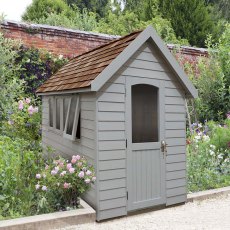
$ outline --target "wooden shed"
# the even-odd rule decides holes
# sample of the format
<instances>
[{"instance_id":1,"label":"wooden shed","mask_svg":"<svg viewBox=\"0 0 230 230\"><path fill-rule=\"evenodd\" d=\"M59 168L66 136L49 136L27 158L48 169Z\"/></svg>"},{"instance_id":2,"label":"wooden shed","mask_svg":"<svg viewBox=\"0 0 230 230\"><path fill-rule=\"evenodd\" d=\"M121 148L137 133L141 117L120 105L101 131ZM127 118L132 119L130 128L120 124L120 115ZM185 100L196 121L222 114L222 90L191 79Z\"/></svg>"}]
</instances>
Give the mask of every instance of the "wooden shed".
<instances>
[{"instance_id":1,"label":"wooden shed","mask_svg":"<svg viewBox=\"0 0 230 230\"><path fill-rule=\"evenodd\" d=\"M76 57L63 67L37 90L38 95L42 95L42 141L44 146L51 146L61 153L66 156L78 153L85 156L96 168L97 181L90 191L83 197L92 207L96 209L98 221L109 218L125 215L130 212L141 209L162 205L167 206L186 202L186 119L185 98L197 98L197 91L191 83L186 75L153 28L149 26L143 31L135 32Z\"/></svg>"}]
</instances>

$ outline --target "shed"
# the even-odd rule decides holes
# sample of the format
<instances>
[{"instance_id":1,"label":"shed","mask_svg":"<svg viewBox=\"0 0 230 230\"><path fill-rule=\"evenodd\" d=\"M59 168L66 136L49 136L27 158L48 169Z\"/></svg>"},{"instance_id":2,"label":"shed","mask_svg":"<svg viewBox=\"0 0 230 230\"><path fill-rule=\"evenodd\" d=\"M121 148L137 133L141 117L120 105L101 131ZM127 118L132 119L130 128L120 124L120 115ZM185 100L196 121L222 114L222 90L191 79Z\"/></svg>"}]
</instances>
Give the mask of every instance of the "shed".
<instances>
[{"instance_id":1,"label":"shed","mask_svg":"<svg viewBox=\"0 0 230 230\"><path fill-rule=\"evenodd\" d=\"M83 197L92 207L96 209L98 221L123 215L136 210L162 205L167 206L185 202L186 198L186 119L185 98L197 98L197 91L191 83L186 75L153 28L149 26L143 31L135 32L106 44L74 58L49 79L37 90L37 94L42 96L42 141L44 146L51 146L66 156L78 153L85 156L95 167L97 179L95 184L87 194Z\"/></svg>"}]
</instances>

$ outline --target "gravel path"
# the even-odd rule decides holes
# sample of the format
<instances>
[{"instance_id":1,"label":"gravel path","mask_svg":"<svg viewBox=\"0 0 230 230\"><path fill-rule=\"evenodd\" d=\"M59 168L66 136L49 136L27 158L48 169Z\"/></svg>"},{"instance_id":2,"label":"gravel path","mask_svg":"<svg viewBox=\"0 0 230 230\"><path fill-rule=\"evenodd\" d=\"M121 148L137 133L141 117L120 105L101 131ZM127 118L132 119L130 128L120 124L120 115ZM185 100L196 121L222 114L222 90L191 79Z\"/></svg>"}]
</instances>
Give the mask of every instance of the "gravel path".
<instances>
[{"instance_id":1,"label":"gravel path","mask_svg":"<svg viewBox=\"0 0 230 230\"><path fill-rule=\"evenodd\" d=\"M72 227L68 227L61 230L147 230L159 230L163 229L188 230L199 230L203 229L214 230L230 230L230 195L223 197L219 197L215 199L210 199L203 201L191 203L188 203L184 205L169 208L156 211L152 211L145 213L135 215L98 223L85 224Z\"/></svg>"}]
</instances>

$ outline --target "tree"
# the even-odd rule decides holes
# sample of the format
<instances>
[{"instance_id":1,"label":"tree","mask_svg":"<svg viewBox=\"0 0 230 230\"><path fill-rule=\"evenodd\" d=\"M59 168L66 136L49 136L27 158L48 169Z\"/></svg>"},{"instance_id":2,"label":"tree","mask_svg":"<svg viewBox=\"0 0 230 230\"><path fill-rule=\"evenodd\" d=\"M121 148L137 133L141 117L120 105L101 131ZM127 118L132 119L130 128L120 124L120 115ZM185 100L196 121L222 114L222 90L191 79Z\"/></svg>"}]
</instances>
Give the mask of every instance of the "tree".
<instances>
[{"instance_id":1,"label":"tree","mask_svg":"<svg viewBox=\"0 0 230 230\"><path fill-rule=\"evenodd\" d=\"M46 18L49 17L50 14L62 14L69 18L73 17L74 15L74 11L62 0L33 0L32 4L27 7L26 11L22 17L23 20L25 21L29 21L34 22L42 18Z\"/></svg>"},{"instance_id":2,"label":"tree","mask_svg":"<svg viewBox=\"0 0 230 230\"><path fill-rule=\"evenodd\" d=\"M81 11L79 12L83 12L84 9L86 9L90 12L92 12L96 13L99 17L100 18L105 16L107 10L107 6L110 2L110 0L66 0L67 4L72 7L77 6L77 8Z\"/></svg>"},{"instance_id":3,"label":"tree","mask_svg":"<svg viewBox=\"0 0 230 230\"><path fill-rule=\"evenodd\" d=\"M173 29L174 29L177 36L188 39L189 43L194 46L198 46L201 47L205 46L205 39L208 34L215 34L215 24L208 9L205 5L205 2L202 0L189 0L191 1L183 0L159 0L159 6L163 16L164 17L171 21Z\"/></svg>"}]
</instances>

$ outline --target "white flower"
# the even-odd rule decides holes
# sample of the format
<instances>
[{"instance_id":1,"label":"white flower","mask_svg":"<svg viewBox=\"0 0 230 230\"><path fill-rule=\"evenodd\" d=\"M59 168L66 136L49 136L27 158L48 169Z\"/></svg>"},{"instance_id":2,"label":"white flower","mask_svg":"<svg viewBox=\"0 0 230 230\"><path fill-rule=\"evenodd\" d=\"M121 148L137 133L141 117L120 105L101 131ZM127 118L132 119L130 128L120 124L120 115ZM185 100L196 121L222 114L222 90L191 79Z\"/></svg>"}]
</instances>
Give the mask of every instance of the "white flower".
<instances>
[{"instance_id":1,"label":"white flower","mask_svg":"<svg viewBox=\"0 0 230 230\"><path fill-rule=\"evenodd\" d=\"M210 145L210 148L214 150L216 149L216 146L214 145Z\"/></svg>"},{"instance_id":2,"label":"white flower","mask_svg":"<svg viewBox=\"0 0 230 230\"><path fill-rule=\"evenodd\" d=\"M211 156L215 154L216 153L212 150L209 150L209 152Z\"/></svg>"},{"instance_id":3,"label":"white flower","mask_svg":"<svg viewBox=\"0 0 230 230\"><path fill-rule=\"evenodd\" d=\"M202 124L200 122L198 125L199 128L202 128Z\"/></svg>"},{"instance_id":4,"label":"white flower","mask_svg":"<svg viewBox=\"0 0 230 230\"><path fill-rule=\"evenodd\" d=\"M59 55L59 59L62 59L63 57L63 55Z\"/></svg>"},{"instance_id":5,"label":"white flower","mask_svg":"<svg viewBox=\"0 0 230 230\"><path fill-rule=\"evenodd\" d=\"M205 142L209 142L210 140L209 136L208 135L204 135L203 138L203 139Z\"/></svg>"},{"instance_id":6,"label":"white flower","mask_svg":"<svg viewBox=\"0 0 230 230\"><path fill-rule=\"evenodd\" d=\"M225 163L229 162L229 159L227 157L224 161Z\"/></svg>"},{"instance_id":7,"label":"white flower","mask_svg":"<svg viewBox=\"0 0 230 230\"><path fill-rule=\"evenodd\" d=\"M222 154L219 154L218 157L219 159L223 159L223 158Z\"/></svg>"}]
</instances>

